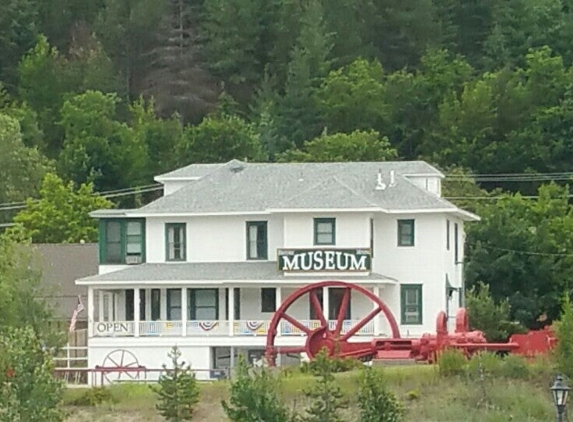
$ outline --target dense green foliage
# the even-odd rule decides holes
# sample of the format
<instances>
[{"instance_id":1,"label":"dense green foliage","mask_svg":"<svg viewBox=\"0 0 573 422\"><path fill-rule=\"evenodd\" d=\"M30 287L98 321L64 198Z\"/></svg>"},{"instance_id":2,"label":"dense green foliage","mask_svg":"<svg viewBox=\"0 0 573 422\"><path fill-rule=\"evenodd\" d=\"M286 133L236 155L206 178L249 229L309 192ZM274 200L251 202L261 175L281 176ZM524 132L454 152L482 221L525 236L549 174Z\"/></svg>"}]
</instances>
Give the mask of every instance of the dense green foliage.
<instances>
[{"instance_id":1,"label":"dense green foliage","mask_svg":"<svg viewBox=\"0 0 573 422\"><path fill-rule=\"evenodd\" d=\"M509 301L511 318L533 328L558 317L557 298L566 287L572 257L570 209L566 203L568 192L557 186L540 187L537 181L564 180L571 165L573 112L573 9L570 0L513 0L504 2L455 0L380 1L264 0L168 0L160 4L147 0L101 0L87 4L78 0L5 0L0 25L0 223L10 222L27 198L38 198L44 174L55 171L65 185L91 183L97 193L151 184L153 176L193 162L225 161L234 158L253 161L428 160L450 176L443 190L462 205L484 217L482 222L468 229L467 278L470 288L480 281L489 286L494 302ZM460 172L494 175L480 186L458 176ZM71 241L76 236L55 237L40 230L35 241ZM123 206L137 206L142 198L127 194L117 201ZM500 180L502 173L533 175L508 181ZM80 219L72 223L78 227L92 224ZM540 201L527 199L539 189ZM498 187L511 193L489 192ZM534 174L553 173L545 179Z\"/></svg>"},{"instance_id":2,"label":"dense green foliage","mask_svg":"<svg viewBox=\"0 0 573 422\"><path fill-rule=\"evenodd\" d=\"M163 369L167 371L161 375L157 385L151 387L156 393L158 397L157 409L161 415L169 422L181 422L192 420L194 409L199 401L199 386L194 374L191 370L190 366L181 361L181 352L175 345L168 355L172 362L172 367L168 368L164 364Z\"/></svg>"},{"instance_id":3,"label":"dense green foliage","mask_svg":"<svg viewBox=\"0 0 573 422\"><path fill-rule=\"evenodd\" d=\"M571 379L573 376L573 305L569 296L570 295L565 295L562 301L562 311L560 319L557 323L556 331L557 343L555 353L556 362L560 372Z\"/></svg>"},{"instance_id":4,"label":"dense green foliage","mask_svg":"<svg viewBox=\"0 0 573 422\"><path fill-rule=\"evenodd\" d=\"M230 421L237 422L287 422L295 420L281 400L278 393L278 380L266 369L252 371L246 364L244 357L240 356L233 381L230 386L229 399L221 402L222 406L227 417Z\"/></svg>"},{"instance_id":5,"label":"dense green foliage","mask_svg":"<svg viewBox=\"0 0 573 422\"><path fill-rule=\"evenodd\" d=\"M377 371L367 367L363 372L363 376L360 382L360 386L358 396L358 403L360 408L361 422L398 422L403 419L404 410L401 404L396 397L388 388L387 383L381 371Z\"/></svg>"},{"instance_id":6,"label":"dense green foliage","mask_svg":"<svg viewBox=\"0 0 573 422\"><path fill-rule=\"evenodd\" d=\"M62 408L63 384L53 376L54 365L49 352L45 349L41 340L31 328L8 328L2 330L0 337L0 421L5 422L25 421L30 422L59 422L64 420L64 413Z\"/></svg>"}]
</instances>

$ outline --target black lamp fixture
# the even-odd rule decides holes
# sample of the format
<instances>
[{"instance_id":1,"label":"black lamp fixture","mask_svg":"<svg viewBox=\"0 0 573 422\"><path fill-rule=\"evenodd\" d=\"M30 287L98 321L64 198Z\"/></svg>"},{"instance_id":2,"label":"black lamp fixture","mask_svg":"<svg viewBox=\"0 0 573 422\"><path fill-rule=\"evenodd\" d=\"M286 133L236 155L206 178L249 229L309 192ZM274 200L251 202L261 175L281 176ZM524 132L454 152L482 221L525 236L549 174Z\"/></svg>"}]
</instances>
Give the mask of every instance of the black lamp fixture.
<instances>
[{"instance_id":1,"label":"black lamp fixture","mask_svg":"<svg viewBox=\"0 0 573 422\"><path fill-rule=\"evenodd\" d=\"M565 382L563 377L560 375L558 375L551 389L552 394L554 403L557 409L557 422L563 422L563 417L567 402L568 396L570 389Z\"/></svg>"}]
</instances>

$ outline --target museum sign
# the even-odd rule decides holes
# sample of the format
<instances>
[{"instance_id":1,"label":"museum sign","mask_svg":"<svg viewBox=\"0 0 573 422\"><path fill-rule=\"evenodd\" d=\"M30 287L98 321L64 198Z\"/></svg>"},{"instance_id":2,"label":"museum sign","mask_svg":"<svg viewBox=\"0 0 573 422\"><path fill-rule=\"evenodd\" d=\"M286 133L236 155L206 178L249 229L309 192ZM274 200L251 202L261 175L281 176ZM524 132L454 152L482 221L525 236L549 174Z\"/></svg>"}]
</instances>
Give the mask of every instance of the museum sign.
<instances>
[{"instance_id":1,"label":"museum sign","mask_svg":"<svg viewBox=\"0 0 573 422\"><path fill-rule=\"evenodd\" d=\"M371 254L369 249L278 249L278 259L279 271L290 272L310 272L314 271L329 272L369 272L371 269Z\"/></svg>"}]
</instances>

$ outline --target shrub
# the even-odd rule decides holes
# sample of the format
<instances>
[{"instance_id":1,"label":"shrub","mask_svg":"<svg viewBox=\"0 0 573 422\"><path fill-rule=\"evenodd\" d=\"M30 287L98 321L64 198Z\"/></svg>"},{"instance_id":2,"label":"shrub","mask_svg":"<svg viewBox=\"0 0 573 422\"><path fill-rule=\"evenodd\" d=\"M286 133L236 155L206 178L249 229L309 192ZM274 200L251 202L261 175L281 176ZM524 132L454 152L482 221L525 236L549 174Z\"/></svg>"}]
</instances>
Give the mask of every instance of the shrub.
<instances>
[{"instance_id":1,"label":"shrub","mask_svg":"<svg viewBox=\"0 0 573 422\"><path fill-rule=\"evenodd\" d=\"M179 360L181 356L181 352L177 347L173 347L171 351L168 355L172 361L173 369L168 371L166 365L162 365L166 373L161 375L157 386L151 386L152 390L158 395L158 402L156 407L159 412L167 421L178 422L192 419L194 408L199 400L199 388L195 376L191 371L190 366L185 367L185 363Z\"/></svg>"},{"instance_id":2,"label":"shrub","mask_svg":"<svg viewBox=\"0 0 573 422\"><path fill-rule=\"evenodd\" d=\"M328 366L328 371L332 373L339 373L361 368L365 365L360 360L353 358L326 357L327 355L325 354L326 359L317 359L318 355L311 362L302 362L300 370L303 373L309 373L316 376L320 374L322 370L319 366L325 365Z\"/></svg>"},{"instance_id":3,"label":"shrub","mask_svg":"<svg viewBox=\"0 0 573 422\"><path fill-rule=\"evenodd\" d=\"M461 351L457 349L449 349L444 351L443 351L438 355L438 359L437 361L440 375L445 377L462 375L465 371L467 363L467 359Z\"/></svg>"},{"instance_id":4,"label":"shrub","mask_svg":"<svg viewBox=\"0 0 573 422\"><path fill-rule=\"evenodd\" d=\"M312 387L305 392L312 401L311 405L307 410L307 415L303 420L307 422L342 422L343 420L339 414L339 412L345 405L340 387L336 384L334 376L331 370L331 364L325 348L315 356L315 361L316 375L320 378Z\"/></svg>"},{"instance_id":5,"label":"shrub","mask_svg":"<svg viewBox=\"0 0 573 422\"><path fill-rule=\"evenodd\" d=\"M562 309L560 321L556 326L556 332L557 344L555 350L555 355L557 366L560 372L570 378L573 378L573 309L571 301L568 295L565 295L562 304Z\"/></svg>"},{"instance_id":6,"label":"shrub","mask_svg":"<svg viewBox=\"0 0 573 422\"><path fill-rule=\"evenodd\" d=\"M510 306L507 300L496 304L490 293L489 286L480 282L469 291L467 292L466 299L470 328L482 331L489 342L502 342L507 340L511 334L527 331L521 325L511 322L510 317Z\"/></svg>"},{"instance_id":7,"label":"shrub","mask_svg":"<svg viewBox=\"0 0 573 422\"><path fill-rule=\"evenodd\" d=\"M396 422L401 420L403 416L403 407L394 394L387 389L385 381L381 371L376 371L370 368L366 368L361 379L358 397L358 403L360 410L360 418L361 422Z\"/></svg>"},{"instance_id":8,"label":"shrub","mask_svg":"<svg viewBox=\"0 0 573 422\"><path fill-rule=\"evenodd\" d=\"M19 329L7 328L0 338L0 422L7 422L22 421L29 422L61 422L64 418L64 413L62 409L63 399L63 384L53 376L54 367L52 359L48 352L43 346L40 340L31 328L23 328Z\"/></svg>"},{"instance_id":9,"label":"shrub","mask_svg":"<svg viewBox=\"0 0 573 422\"><path fill-rule=\"evenodd\" d=\"M228 418L233 422L286 422L294 420L293 417L279 398L278 393L278 381L265 369L260 369L251 376L247 365L243 356L240 356L236 370L236 379L231 383L229 402L225 401L220 402Z\"/></svg>"},{"instance_id":10,"label":"shrub","mask_svg":"<svg viewBox=\"0 0 573 422\"><path fill-rule=\"evenodd\" d=\"M502 369L503 363L501 358L493 352L480 352L472 356L467 365L467 370L470 377L475 377L485 375L489 375L498 376L502 375Z\"/></svg>"},{"instance_id":11,"label":"shrub","mask_svg":"<svg viewBox=\"0 0 573 422\"><path fill-rule=\"evenodd\" d=\"M110 402L115 402L114 398L108 389L103 387L98 387L85 390L82 394L70 403L71 405L78 406L96 406L103 403Z\"/></svg>"},{"instance_id":12,"label":"shrub","mask_svg":"<svg viewBox=\"0 0 573 422\"><path fill-rule=\"evenodd\" d=\"M530 374L530 369L526 361L522 356L510 354L503 359L502 368L502 376L512 379L525 379L529 378Z\"/></svg>"}]
</instances>

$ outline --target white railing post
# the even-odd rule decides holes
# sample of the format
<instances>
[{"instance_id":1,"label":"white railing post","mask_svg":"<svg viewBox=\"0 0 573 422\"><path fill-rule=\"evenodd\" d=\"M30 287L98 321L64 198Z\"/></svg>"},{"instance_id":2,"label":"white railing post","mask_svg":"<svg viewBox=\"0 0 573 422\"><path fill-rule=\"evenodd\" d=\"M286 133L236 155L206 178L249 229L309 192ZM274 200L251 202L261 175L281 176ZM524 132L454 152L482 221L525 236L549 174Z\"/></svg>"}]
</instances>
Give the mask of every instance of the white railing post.
<instances>
[{"instance_id":1,"label":"white railing post","mask_svg":"<svg viewBox=\"0 0 573 422\"><path fill-rule=\"evenodd\" d=\"M187 288L183 286L181 296L181 310L182 328L181 334L184 338L187 334L187 319L188 309L187 292Z\"/></svg>"},{"instance_id":2,"label":"white railing post","mask_svg":"<svg viewBox=\"0 0 573 422\"><path fill-rule=\"evenodd\" d=\"M280 287L276 287L275 304L275 311L279 309L282 303L282 288ZM282 322L279 322L279 326L277 328L277 336L281 336L282 334Z\"/></svg>"},{"instance_id":3,"label":"white railing post","mask_svg":"<svg viewBox=\"0 0 573 422\"><path fill-rule=\"evenodd\" d=\"M88 316L88 337L92 337L94 333L94 291L93 286L88 286L88 310L87 308Z\"/></svg>"},{"instance_id":4,"label":"white railing post","mask_svg":"<svg viewBox=\"0 0 573 422\"><path fill-rule=\"evenodd\" d=\"M140 289L136 287L134 290L134 336L139 338L140 334Z\"/></svg>"},{"instance_id":5,"label":"white railing post","mask_svg":"<svg viewBox=\"0 0 573 422\"><path fill-rule=\"evenodd\" d=\"M234 296L235 292L234 291L234 287L229 287L229 293L228 298L229 296L228 304L229 308L228 312L229 330L229 336L234 336L234 303L235 301Z\"/></svg>"},{"instance_id":6,"label":"white railing post","mask_svg":"<svg viewBox=\"0 0 573 422\"><path fill-rule=\"evenodd\" d=\"M373 325L374 336L380 335L380 314L379 314L374 317L374 321ZM380 290L379 286L374 286L372 289L374 296L378 297L379 299L380 295ZM375 309L379 306L374 302L373 307L373 309Z\"/></svg>"}]
</instances>

